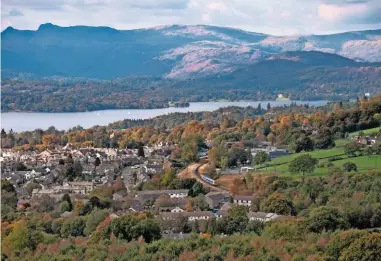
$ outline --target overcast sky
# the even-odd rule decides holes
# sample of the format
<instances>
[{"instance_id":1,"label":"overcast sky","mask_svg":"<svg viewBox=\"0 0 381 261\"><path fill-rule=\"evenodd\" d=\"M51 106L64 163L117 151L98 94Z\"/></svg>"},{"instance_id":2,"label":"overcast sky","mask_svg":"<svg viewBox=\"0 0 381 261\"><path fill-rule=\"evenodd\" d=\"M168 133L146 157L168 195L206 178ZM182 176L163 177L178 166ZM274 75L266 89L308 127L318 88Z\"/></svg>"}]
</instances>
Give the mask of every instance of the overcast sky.
<instances>
[{"instance_id":1,"label":"overcast sky","mask_svg":"<svg viewBox=\"0 0 381 261\"><path fill-rule=\"evenodd\" d=\"M2 30L9 26L20 29L37 29L39 25L48 22L62 26L80 25L101 26L108 26L120 29L127 29L142 28L172 24L203 24L233 27L251 31L280 35L303 34L323 34L354 30L375 29L381 28L381 0L2 0L2 8L1 12L2 22Z\"/></svg>"}]
</instances>

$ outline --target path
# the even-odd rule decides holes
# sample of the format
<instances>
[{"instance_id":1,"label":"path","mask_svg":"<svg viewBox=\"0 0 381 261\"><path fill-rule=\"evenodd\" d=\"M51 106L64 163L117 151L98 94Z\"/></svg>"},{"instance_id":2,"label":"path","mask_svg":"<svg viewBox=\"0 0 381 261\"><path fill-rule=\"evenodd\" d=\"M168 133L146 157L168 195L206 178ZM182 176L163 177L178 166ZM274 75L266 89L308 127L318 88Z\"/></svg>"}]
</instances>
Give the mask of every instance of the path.
<instances>
[{"instance_id":1,"label":"path","mask_svg":"<svg viewBox=\"0 0 381 261\"><path fill-rule=\"evenodd\" d=\"M203 165L203 164L198 163L194 163L190 165L185 169L178 174L178 177L181 178L193 178L197 180L199 182L205 187L210 189L211 191L224 192L229 192L229 191L224 189L210 184L201 179L201 178L198 172L199 167Z\"/></svg>"}]
</instances>

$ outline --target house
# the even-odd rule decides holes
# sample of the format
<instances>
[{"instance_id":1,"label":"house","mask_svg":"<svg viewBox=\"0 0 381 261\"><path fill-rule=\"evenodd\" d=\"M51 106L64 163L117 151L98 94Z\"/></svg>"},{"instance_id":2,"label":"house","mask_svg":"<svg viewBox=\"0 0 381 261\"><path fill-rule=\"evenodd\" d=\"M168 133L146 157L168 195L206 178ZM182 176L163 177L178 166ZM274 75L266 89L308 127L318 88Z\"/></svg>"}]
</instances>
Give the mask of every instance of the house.
<instances>
[{"instance_id":1,"label":"house","mask_svg":"<svg viewBox=\"0 0 381 261\"><path fill-rule=\"evenodd\" d=\"M160 215L163 220L173 220L184 217L187 218L188 221L203 220L207 220L213 217L215 217L214 216L213 212L209 211L196 211L194 212L161 212Z\"/></svg>"},{"instance_id":2,"label":"house","mask_svg":"<svg viewBox=\"0 0 381 261\"><path fill-rule=\"evenodd\" d=\"M122 201L127 194L124 190L120 190L122 191L115 192L113 195L113 200L115 200Z\"/></svg>"},{"instance_id":3,"label":"house","mask_svg":"<svg viewBox=\"0 0 381 261\"><path fill-rule=\"evenodd\" d=\"M257 221L266 222L275 220L280 219L286 216L279 215L275 213L256 212L249 212L248 215L249 220L252 221Z\"/></svg>"},{"instance_id":4,"label":"house","mask_svg":"<svg viewBox=\"0 0 381 261\"><path fill-rule=\"evenodd\" d=\"M95 188L95 183L90 181L71 181L73 182L68 182L66 183L69 187L74 188L83 188L85 189L85 193L89 193L91 191Z\"/></svg>"},{"instance_id":5,"label":"house","mask_svg":"<svg viewBox=\"0 0 381 261\"><path fill-rule=\"evenodd\" d=\"M133 200L133 201L129 209L129 212L140 212L145 210L146 209L144 205L142 205L142 203L138 200Z\"/></svg>"},{"instance_id":6,"label":"house","mask_svg":"<svg viewBox=\"0 0 381 261\"><path fill-rule=\"evenodd\" d=\"M153 200L153 201L160 197L162 195L167 195L171 198L183 198L187 197L188 193L188 190L186 189L184 190L152 190L142 191L138 191L136 197L140 200L144 202L151 200Z\"/></svg>"},{"instance_id":7,"label":"house","mask_svg":"<svg viewBox=\"0 0 381 261\"><path fill-rule=\"evenodd\" d=\"M230 201L230 194L226 192L209 192L209 193L205 195L205 200L209 206L209 208L214 209L219 208L225 203Z\"/></svg>"},{"instance_id":8,"label":"house","mask_svg":"<svg viewBox=\"0 0 381 261\"><path fill-rule=\"evenodd\" d=\"M239 205L248 206L250 207L252 203L253 197L251 196L247 196L237 195L233 197L233 203Z\"/></svg>"},{"instance_id":9,"label":"house","mask_svg":"<svg viewBox=\"0 0 381 261\"><path fill-rule=\"evenodd\" d=\"M41 172L38 172L33 169L33 170L29 172L29 171L26 172L24 176L26 180L27 180L41 176Z\"/></svg>"},{"instance_id":10,"label":"house","mask_svg":"<svg viewBox=\"0 0 381 261\"><path fill-rule=\"evenodd\" d=\"M164 212L179 213L185 212L185 210L177 206L171 206L169 207L161 207L159 208L159 212Z\"/></svg>"}]
</instances>

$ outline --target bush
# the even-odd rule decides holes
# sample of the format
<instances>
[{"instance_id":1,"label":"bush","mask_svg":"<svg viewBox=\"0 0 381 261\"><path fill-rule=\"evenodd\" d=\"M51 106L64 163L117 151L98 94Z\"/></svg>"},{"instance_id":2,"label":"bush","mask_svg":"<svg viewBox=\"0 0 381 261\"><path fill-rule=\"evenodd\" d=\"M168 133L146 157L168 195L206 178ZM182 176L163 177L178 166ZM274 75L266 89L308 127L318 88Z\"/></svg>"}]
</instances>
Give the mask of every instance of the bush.
<instances>
[{"instance_id":1,"label":"bush","mask_svg":"<svg viewBox=\"0 0 381 261\"><path fill-rule=\"evenodd\" d=\"M351 162L347 162L343 164L343 167L346 172L350 172L353 171L357 172L357 165L355 163Z\"/></svg>"}]
</instances>

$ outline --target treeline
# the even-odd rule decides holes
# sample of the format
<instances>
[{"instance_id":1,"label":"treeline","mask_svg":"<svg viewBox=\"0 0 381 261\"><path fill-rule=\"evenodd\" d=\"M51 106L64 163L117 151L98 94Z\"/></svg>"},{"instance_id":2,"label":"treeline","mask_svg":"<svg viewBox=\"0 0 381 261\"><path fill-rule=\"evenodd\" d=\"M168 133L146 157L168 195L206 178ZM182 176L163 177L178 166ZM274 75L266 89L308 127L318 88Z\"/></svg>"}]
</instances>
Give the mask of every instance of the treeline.
<instances>
[{"instance_id":1,"label":"treeline","mask_svg":"<svg viewBox=\"0 0 381 261\"><path fill-rule=\"evenodd\" d=\"M347 100L362 96L365 92L376 93L381 91L380 76L376 66L362 67L336 68L316 67L300 68L300 65L285 60L276 62L274 67L266 61L252 67L232 72L231 74L202 78L179 80L156 77L133 77L111 80L100 80L77 78L65 78L38 80L17 80L3 79L2 90L1 107L2 111L70 112L112 109L141 109L164 108L169 106L168 102L175 101L183 104L223 99L236 101L241 100L274 100L280 92L295 100Z\"/></svg>"},{"instance_id":2,"label":"treeline","mask_svg":"<svg viewBox=\"0 0 381 261\"><path fill-rule=\"evenodd\" d=\"M2 224L2 256L3 260L95 260L253 260L292 260L351 261L355 260L372 261L381 259L381 235L378 230L381 225L381 195L379 189L381 182L381 173L376 171L365 173L348 174L338 168L332 168L330 177L312 178L303 182L291 178L270 176L247 175L243 180L237 179L233 185L239 185L239 191L253 195L253 203L250 210L276 213L287 216L282 219L265 223L249 220L247 215L249 208L242 206L234 206L229 209L226 216L220 219L212 218L208 220L189 221L180 217L173 220L162 220L149 211L131 214L124 214L117 217L110 215L125 207L129 203L112 200L112 193L101 193L101 191L125 189L117 179L111 187L98 188L84 203L80 200L72 200L66 195L57 203L47 195L40 199L31 200L31 204L18 204L14 187L8 182L2 180ZM180 232L193 234L187 239L165 239L167 230L181 236ZM190 200L185 208L189 211L206 204ZM61 215L71 210L71 215L67 217ZM197 201L203 201L202 197L198 197ZM161 197L158 201L168 200Z\"/></svg>"}]
</instances>

